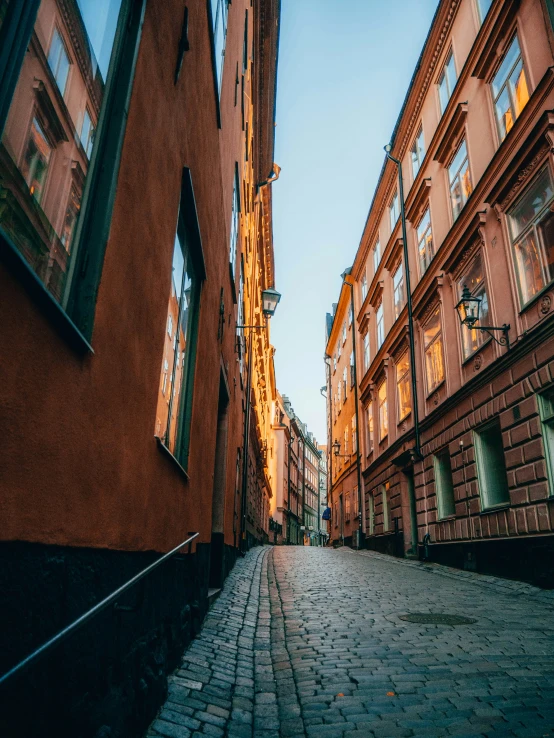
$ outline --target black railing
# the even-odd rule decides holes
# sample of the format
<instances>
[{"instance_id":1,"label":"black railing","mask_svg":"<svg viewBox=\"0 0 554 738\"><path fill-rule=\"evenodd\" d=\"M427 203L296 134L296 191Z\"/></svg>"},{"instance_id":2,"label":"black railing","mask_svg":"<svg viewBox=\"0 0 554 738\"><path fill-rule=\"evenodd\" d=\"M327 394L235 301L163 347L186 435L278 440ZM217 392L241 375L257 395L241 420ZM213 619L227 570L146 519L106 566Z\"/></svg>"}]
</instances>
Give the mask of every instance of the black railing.
<instances>
[{"instance_id":1,"label":"black railing","mask_svg":"<svg viewBox=\"0 0 554 738\"><path fill-rule=\"evenodd\" d=\"M192 547L192 541L198 537L200 533L196 532L192 534L183 542L142 570L129 580L43 644L0 677L0 687L4 686L8 681L20 675L29 667L55 648L63 641L78 630L86 623L111 604L116 602L124 593L149 574L188 545L190 554Z\"/></svg>"}]
</instances>

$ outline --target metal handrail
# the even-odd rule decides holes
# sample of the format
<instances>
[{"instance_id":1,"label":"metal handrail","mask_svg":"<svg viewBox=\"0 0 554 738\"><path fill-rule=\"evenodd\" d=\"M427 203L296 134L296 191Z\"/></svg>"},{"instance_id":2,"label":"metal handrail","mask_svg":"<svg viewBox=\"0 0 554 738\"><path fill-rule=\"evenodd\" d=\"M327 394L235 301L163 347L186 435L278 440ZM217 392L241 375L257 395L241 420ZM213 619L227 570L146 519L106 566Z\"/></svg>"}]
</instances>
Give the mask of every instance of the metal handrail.
<instances>
[{"instance_id":1,"label":"metal handrail","mask_svg":"<svg viewBox=\"0 0 554 738\"><path fill-rule=\"evenodd\" d=\"M177 553L187 545L191 545L193 540L200 535L197 531L183 542L141 571L66 627L38 648L0 677L0 686L3 686L11 678L18 675L30 665L42 657L62 641L81 627L89 620L119 598L126 591L152 571Z\"/></svg>"}]
</instances>

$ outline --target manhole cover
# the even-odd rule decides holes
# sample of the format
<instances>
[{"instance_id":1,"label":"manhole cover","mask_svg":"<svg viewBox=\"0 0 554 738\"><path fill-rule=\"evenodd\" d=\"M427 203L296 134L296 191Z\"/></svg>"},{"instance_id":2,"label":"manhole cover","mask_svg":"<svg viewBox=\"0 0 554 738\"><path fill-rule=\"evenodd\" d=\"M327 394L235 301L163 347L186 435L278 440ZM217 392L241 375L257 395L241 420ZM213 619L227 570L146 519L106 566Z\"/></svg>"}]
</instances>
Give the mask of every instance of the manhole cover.
<instances>
[{"instance_id":1,"label":"manhole cover","mask_svg":"<svg viewBox=\"0 0 554 738\"><path fill-rule=\"evenodd\" d=\"M476 622L476 619L469 618L461 616L437 613L408 613L410 614L400 615L400 619L406 621L414 623L433 624L456 625L471 624Z\"/></svg>"}]
</instances>

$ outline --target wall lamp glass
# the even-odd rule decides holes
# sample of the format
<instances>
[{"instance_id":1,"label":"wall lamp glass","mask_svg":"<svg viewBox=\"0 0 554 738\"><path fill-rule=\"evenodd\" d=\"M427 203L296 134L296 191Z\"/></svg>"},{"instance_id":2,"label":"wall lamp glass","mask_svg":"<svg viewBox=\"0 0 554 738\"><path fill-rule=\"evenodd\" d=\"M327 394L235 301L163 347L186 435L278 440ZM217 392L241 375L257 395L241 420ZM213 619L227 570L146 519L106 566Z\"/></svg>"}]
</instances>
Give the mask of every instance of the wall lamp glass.
<instances>
[{"instance_id":1,"label":"wall lamp glass","mask_svg":"<svg viewBox=\"0 0 554 738\"><path fill-rule=\"evenodd\" d=\"M487 333L500 345L510 348L509 335L510 324L504 324L501 326L485 326L479 325L482 298L472 295L466 284L462 291L461 299L456 306L457 312L462 326L466 326L470 330L479 330ZM492 331L498 331L503 332L499 339L493 335Z\"/></svg>"},{"instance_id":2,"label":"wall lamp glass","mask_svg":"<svg viewBox=\"0 0 554 738\"><path fill-rule=\"evenodd\" d=\"M262 291L262 309L263 315L267 318L273 317L279 302L281 298L281 294L273 288L270 288ZM264 324L258 325L237 325L236 329L262 329L266 327L265 321Z\"/></svg>"}]
</instances>

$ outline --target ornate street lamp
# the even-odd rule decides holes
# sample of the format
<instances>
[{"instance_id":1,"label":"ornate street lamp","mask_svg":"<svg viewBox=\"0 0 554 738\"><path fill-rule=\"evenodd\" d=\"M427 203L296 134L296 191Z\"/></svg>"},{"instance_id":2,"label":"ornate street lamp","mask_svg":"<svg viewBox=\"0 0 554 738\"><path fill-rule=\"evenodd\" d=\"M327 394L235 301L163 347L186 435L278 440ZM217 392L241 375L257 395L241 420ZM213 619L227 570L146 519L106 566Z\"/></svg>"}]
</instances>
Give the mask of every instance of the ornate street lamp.
<instances>
[{"instance_id":1,"label":"ornate street lamp","mask_svg":"<svg viewBox=\"0 0 554 738\"><path fill-rule=\"evenodd\" d=\"M263 314L268 317L272 317L281 298L281 294L273 288L262 291L262 306Z\"/></svg>"},{"instance_id":2,"label":"ornate street lamp","mask_svg":"<svg viewBox=\"0 0 554 738\"><path fill-rule=\"evenodd\" d=\"M482 298L472 295L467 285L464 285L460 301L456 304L456 309L462 326L466 326L470 330L479 330L487 333L500 345L506 346L510 349L509 334L510 324L505 324L496 327L492 326L484 326L478 325L480 318L480 314ZM500 338L496 338L491 331L501 331L503 335Z\"/></svg>"},{"instance_id":3,"label":"ornate street lamp","mask_svg":"<svg viewBox=\"0 0 554 738\"><path fill-rule=\"evenodd\" d=\"M351 455L347 454L343 455L344 454L340 454L341 445L339 441L335 440L332 445L333 452L335 457L347 458L351 458Z\"/></svg>"}]
</instances>

